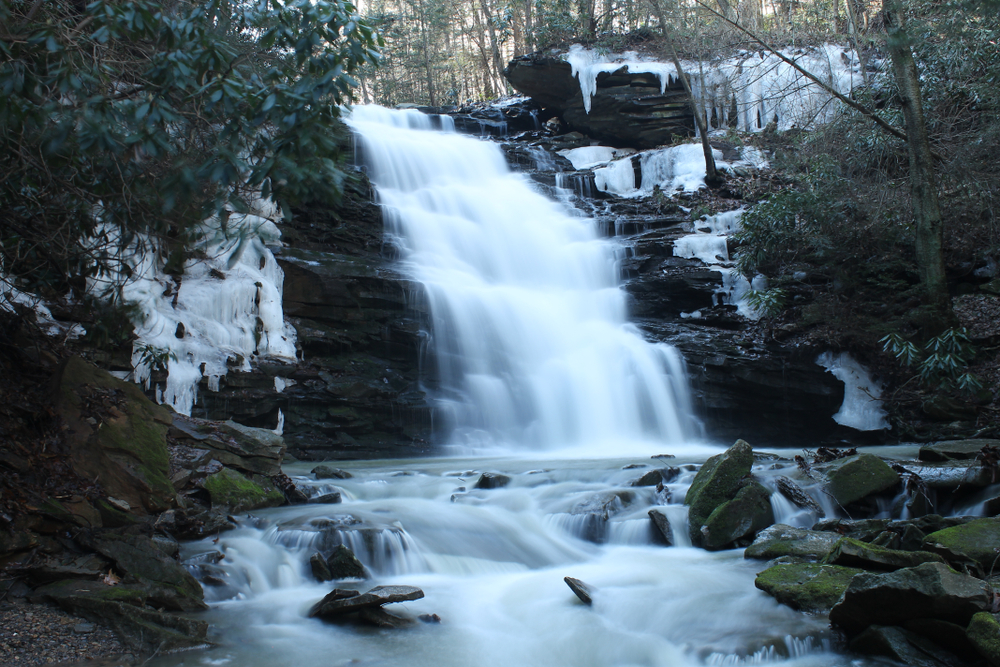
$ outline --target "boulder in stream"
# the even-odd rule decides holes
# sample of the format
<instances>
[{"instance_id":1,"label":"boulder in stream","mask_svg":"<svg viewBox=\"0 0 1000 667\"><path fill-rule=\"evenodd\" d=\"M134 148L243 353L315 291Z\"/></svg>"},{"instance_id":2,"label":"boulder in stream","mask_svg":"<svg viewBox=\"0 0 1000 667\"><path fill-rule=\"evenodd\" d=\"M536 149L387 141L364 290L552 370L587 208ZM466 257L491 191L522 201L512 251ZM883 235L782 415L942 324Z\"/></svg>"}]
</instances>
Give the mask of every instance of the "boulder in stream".
<instances>
[{"instance_id":1,"label":"boulder in stream","mask_svg":"<svg viewBox=\"0 0 1000 667\"><path fill-rule=\"evenodd\" d=\"M657 532L665 542L667 546L673 546L673 535L671 525L669 519L663 511L658 509L650 509L648 514Z\"/></svg>"},{"instance_id":2,"label":"boulder in stream","mask_svg":"<svg viewBox=\"0 0 1000 667\"><path fill-rule=\"evenodd\" d=\"M702 527L711 514L721 505L734 498L742 488L744 478L750 474L753 462L752 448L746 441L738 440L734 445L721 454L709 458L697 473L686 495L684 503L689 506L689 529L693 544L700 546L702 542Z\"/></svg>"},{"instance_id":3,"label":"boulder in stream","mask_svg":"<svg viewBox=\"0 0 1000 667\"><path fill-rule=\"evenodd\" d=\"M830 619L833 624L842 627L850 634L858 634L870 625L898 625L910 620L923 618L943 620L965 626L977 612L990 610L991 595L986 582L955 571L942 563L926 563L919 566L883 574L867 573L860 574L853 579L845 592L842 600L831 610Z\"/></svg>"},{"instance_id":4,"label":"boulder in stream","mask_svg":"<svg viewBox=\"0 0 1000 667\"><path fill-rule=\"evenodd\" d=\"M705 521L701 528L702 546L710 550L724 549L741 542L752 540L758 532L773 524L774 517L770 499L770 492L758 482L750 479L736 494L734 498L719 505Z\"/></svg>"},{"instance_id":5,"label":"boulder in stream","mask_svg":"<svg viewBox=\"0 0 1000 667\"><path fill-rule=\"evenodd\" d=\"M336 589L322 599L309 612L309 617L337 617L371 607L380 607L385 604L416 600L424 597L423 591L417 587L401 585L377 586L362 594L350 595L351 591Z\"/></svg>"},{"instance_id":6,"label":"boulder in stream","mask_svg":"<svg viewBox=\"0 0 1000 667\"><path fill-rule=\"evenodd\" d=\"M481 474L474 487L478 489L493 489L505 487L510 483L511 479L509 476L498 473L489 472L485 472Z\"/></svg>"},{"instance_id":7,"label":"boulder in stream","mask_svg":"<svg viewBox=\"0 0 1000 667\"><path fill-rule=\"evenodd\" d=\"M826 491L842 506L847 506L865 499L873 495L887 491L898 485L900 481L899 475L881 459L871 454L861 454L843 458L831 463L826 474L827 478Z\"/></svg>"},{"instance_id":8,"label":"boulder in stream","mask_svg":"<svg viewBox=\"0 0 1000 667\"><path fill-rule=\"evenodd\" d=\"M353 476L350 472L340 469L324 465L319 465L312 469L311 472L317 480L324 479L351 479Z\"/></svg>"},{"instance_id":9,"label":"boulder in stream","mask_svg":"<svg viewBox=\"0 0 1000 667\"><path fill-rule=\"evenodd\" d=\"M798 610L817 612L827 612L837 603L856 575L861 574L863 570L844 566L809 563L777 564L758 574L754 586L766 592L780 602Z\"/></svg>"},{"instance_id":10,"label":"boulder in stream","mask_svg":"<svg viewBox=\"0 0 1000 667\"><path fill-rule=\"evenodd\" d=\"M967 663L951 652L934 643L929 639L919 634L900 627L877 626L868 628L850 643L851 650L862 654L882 656L915 667L961 667Z\"/></svg>"},{"instance_id":11,"label":"boulder in stream","mask_svg":"<svg viewBox=\"0 0 1000 667\"><path fill-rule=\"evenodd\" d=\"M591 606L593 602L593 589L583 581L572 577L564 577L564 581L577 597L586 605Z\"/></svg>"},{"instance_id":12,"label":"boulder in stream","mask_svg":"<svg viewBox=\"0 0 1000 667\"><path fill-rule=\"evenodd\" d=\"M754 541L744 552L744 557L763 560L769 560L781 557L788 557L813 561L822 560L830 553L841 538L836 533L798 528L782 524L775 524L758 533Z\"/></svg>"},{"instance_id":13,"label":"boulder in stream","mask_svg":"<svg viewBox=\"0 0 1000 667\"><path fill-rule=\"evenodd\" d=\"M328 569L331 579L342 579L353 578L364 579L371 578L367 569L356 556L352 550L342 544L337 546L326 560L326 565Z\"/></svg>"}]
</instances>

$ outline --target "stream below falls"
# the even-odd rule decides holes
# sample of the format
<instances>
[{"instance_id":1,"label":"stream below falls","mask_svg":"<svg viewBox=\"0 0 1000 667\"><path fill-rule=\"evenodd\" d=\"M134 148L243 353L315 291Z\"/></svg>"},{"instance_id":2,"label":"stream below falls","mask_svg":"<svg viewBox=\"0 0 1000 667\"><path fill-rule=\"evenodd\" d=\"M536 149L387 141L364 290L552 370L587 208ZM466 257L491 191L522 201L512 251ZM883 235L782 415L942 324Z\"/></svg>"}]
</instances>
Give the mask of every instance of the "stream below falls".
<instances>
[{"instance_id":1,"label":"stream below falls","mask_svg":"<svg viewBox=\"0 0 1000 667\"><path fill-rule=\"evenodd\" d=\"M357 136L357 162L366 169L385 208L387 240L400 250L399 268L423 286L432 321L426 358L427 393L448 423L439 425L449 458L340 463L353 477L318 481L308 474L314 464L292 463L284 469L314 499L338 491L344 501L291 506L240 515L238 529L183 547L182 559L205 586L216 647L153 659L157 667L204 665L319 667L382 665L398 667L597 667L765 664L833 666L876 664L839 654L825 616L799 613L779 604L753 586L762 563L743 560L742 550L710 552L689 546L684 495L700 464L723 447L699 443L682 357L670 346L648 342L628 320L627 302L618 277L622 248L599 237L596 222L535 191L524 177L510 172L497 145L447 132L449 121L408 112L358 107L348 119ZM382 583L418 586L426 597L388 607L413 617L436 614L440 619L402 630L309 619L308 610L335 586L314 580L308 560L315 553L329 554L339 544L348 545L371 572L372 579L336 583L363 590ZM777 521L809 527L818 517L773 497ZM563 581L570 575L594 588L594 606L583 605ZM655 530L647 512L655 506L669 518L672 546ZM671 467L660 488L631 484L646 471ZM502 488L473 488L484 471L511 477ZM796 464L771 460L754 466L762 480Z\"/></svg>"},{"instance_id":2,"label":"stream below falls","mask_svg":"<svg viewBox=\"0 0 1000 667\"><path fill-rule=\"evenodd\" d=\"M257 511L240 519L240 527L217 538L186 544L182 556L204 583L218 648L160 658L153 665L325 666L354 665L425 667L600 667L764 664L774 662L795 666L866 664L832 652L833 635L824 616L800 613L780 604L754 587L754 576L765 564L743 559L742 550L711 552L689 546L683 497L699 463L718 448L693 446L675 450L677 459L650 459L648 454L609 459L455 458L350 462L351 479L314 481L307 473L313 464L291 464L286 470L307 492L319 495L339 489L343 503L302 505ZM422 588L425 598L386 607L404 615L438 614L441 623L418 623L409 629L382 629L351 623L335 624L307 617L310 608L335 586L313 580L307 559L317 551L327 552L339 543L350 546L373 574L373 580L337 582L336 586L364 590L380 584L406 584ZM682 471L665 489L629 486L640 474L666 464ZM646 513L657 506L670 518L676 546L666 547ZM562 580L566 575L580 579L595 589L593 607L583 605ZM509 485L494 489L472 488L483 470L510 475ZM811 524L815 515L796 515L794 507L776 518L789 523Z\"/></svg>"}]
</instances>

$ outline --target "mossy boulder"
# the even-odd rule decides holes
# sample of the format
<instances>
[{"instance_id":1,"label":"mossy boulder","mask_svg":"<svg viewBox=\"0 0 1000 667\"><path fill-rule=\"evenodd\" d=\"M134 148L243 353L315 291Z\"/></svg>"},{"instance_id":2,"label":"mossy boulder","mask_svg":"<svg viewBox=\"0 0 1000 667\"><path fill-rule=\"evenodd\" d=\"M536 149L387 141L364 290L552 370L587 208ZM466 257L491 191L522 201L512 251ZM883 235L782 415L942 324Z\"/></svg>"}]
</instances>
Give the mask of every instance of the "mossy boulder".
<instances>
[{"instance_id":1,"label":"mossy boulder","mask_svg":"<svg viewBox=\"0 0 1000 667\"><path fill-rule=\"evenodd\" d=\"M826 490L841 506L847 506L893 488L899 484L899 475L881 459L871 454L862 454L843 458L831 463L826 472L827 481Z\"/></svg>"},{"instance_id":2,"label":"mossy boulder","mask_svg":"<svg viewBox=\"0 0 1000 667\"><path fill-rule=\"evenodd\" d=\"M744 479L750 474L753 463L753 448L745 441L739 439L735 444L724 452L708 459L699 470L686 494L684 504L689 506L689 528L692 542L699 547L702 543L702 527L713 512L722 504L733 499L743 486Z\"/></svg>"},{"instance_id":3,"label":"mossy boulder","mask_svg":"<svg viewBox=\"0 0 1000 667\"><path fill-rule=\"evenodd\" d=\"M945 563L944 559L937 554L921 551L903 551L885 548L850 538L842 538L836 544L829 554L824 559L823 563L855 567L872 570L885 570L889 571L912 567L931 562Z\"/></svg>"},{"instance_id":4,"label":"mossy boulder","mask_svg":"<svg viewBox=\"0 0 1000 667\"><path fill-rule=\"evenodd\" d=\"M798 610L818 612L827 612L836 604L848 587L854 576L861 574L863 570L849 567L811 563L779 564L761 572L755 580L756 587L766 592L780 602Z\"/></svg>"},{"instance_id":5,"label":"mossy boulder","mask_svg":"<svg viewBox=\"0 0 1000 667\"><path fill-rule=\"evenodd\" d=\"M1000 624L993 614L985 612L981 612L974 615L968 626L966 633L969 640L980 655L988 662L991 667L1000 667Z\"/></svg>"},{"instance_id":6,"label":"mossy boulder","mask_svg":"<svg viewBox=\"0 0 1000 667\"><path fill-rule=\"evenodd\" d=\"M770 492L757 481L749 481L737 492L734 498L719 505L706 520L701 529L703 547L710 550L721 549L736 545L743 540L749 541L760 531L774 523L773 511L770 501Z\"/></svg>"},{"instance_id":7,"label":"mossy boulder","mask_svg":"<svg viewBox=\"0 0 1000 667\"><path fill-rule=\"evenodd\" d=\"M175 503L175 491L169 479L169 456L166 445L167 429L172 420L169 411L149 400L137 385L120 380L77 356L64 361L55 375L53 403L66 428L67 441L74 470L84 477L98 480L103 491L132 513L161 512Z\"/></svg>"},{"instance_id":8,"label":"mossy boulder","mask_svg":"<svg viewBox=\"0 0 1000 667\"><path fill-rule=\"evenodd\" d=\"M782 524L774 524L758 534L751 545L744 551L744 557L763 560L769 560L781 557L788 557L806 560L817 561L826 557L841 538L835 533L797 528Z\"/></svg>"},{"instance_id":9,"label":"mossy boulder","mask_svg":"<svg viewBox=\"0 0 1000 667\"><path fill-rule=\"evenodd\" d=\"M264 478L257 476L251 479L232 469L224 468L202 480L202 487L209 493L213 509L237 513L262 508L279 506L285 503L285 496Z\"/></svg>"},{"instance_id":10,"label":"mossy boulder","mask_svg":"<svg viewBox=\"0 0 1000 667\"><path fill-rule=\"evenodd\" d=\"M866 572L855 577L845 592L843 598L831 611L830 618L832 623L841 627L850 634L857 634L872 625L901 625L910 620L924 618L937 619L966 626L975 614L990 609L991 595L985 582L953 570L946 565L938 563L927 563L919 566L882 574Z\"/></svg>"},{"instance_id":11,"label":"mossy boulder","mask_svg":"<svg viewBox=\"0 0 1000 667\"><path fill-rule=\"evenodd\" d=\"M1000 518L983 518L960 525L947 528L927 535L924 541L924 549L941 555L951 561L962 561L966 557L978 563L986 574L999 574L1000 568L996 566L1000 561Z\"/></svg>"}]
</instances>

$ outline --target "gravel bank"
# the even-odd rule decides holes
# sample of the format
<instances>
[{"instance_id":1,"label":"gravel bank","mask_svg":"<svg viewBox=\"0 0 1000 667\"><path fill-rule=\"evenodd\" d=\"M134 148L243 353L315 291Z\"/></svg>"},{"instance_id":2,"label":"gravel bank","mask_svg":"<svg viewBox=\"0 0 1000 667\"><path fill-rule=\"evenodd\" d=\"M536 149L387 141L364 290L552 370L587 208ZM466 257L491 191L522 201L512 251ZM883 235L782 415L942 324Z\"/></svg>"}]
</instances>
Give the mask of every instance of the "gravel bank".
<instances>
[{"instance_id":1,"label":"gravel bank","mask_svg":"<svg viewBox=\"0 0 1000 667\"><path fill-rule=\"evenodd\" d=\"M135 660L119 642L111 631L52 607L17 601L0 603L0 665L15 667L96 664L111 666L135 664Z\"/></svg>"}]
</instances>

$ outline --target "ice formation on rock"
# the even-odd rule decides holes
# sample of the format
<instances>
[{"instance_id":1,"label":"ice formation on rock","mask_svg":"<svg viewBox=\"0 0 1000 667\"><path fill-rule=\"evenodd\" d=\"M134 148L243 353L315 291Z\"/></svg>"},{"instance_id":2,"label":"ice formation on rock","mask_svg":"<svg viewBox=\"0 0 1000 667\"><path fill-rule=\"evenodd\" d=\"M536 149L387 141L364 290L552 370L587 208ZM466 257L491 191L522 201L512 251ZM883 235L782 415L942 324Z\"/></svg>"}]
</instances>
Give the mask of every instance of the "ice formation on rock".
<instances>
[{"instance_id":1,"label":"ice formation on rock","mask_svg":"<svg viewBox=\"0 0 1000 667\"><path fill-rule=\"evenodd\" d=\"M825 352L816 359L816 363L822 366L845 384L845 397L840 409L832 418L840 424L862 431L880 430L890 428L881 400L882 384L873 379L868 370L847 353L834 354L833 352Z\"/></svg>"},{"instance_id":2,"label":"ice formation on rock","mask_svg":"<svg viewBox=\"0 0 1000 667\"><path fill-rule=\"evenodd\" d=\"M131 278L114 277L91 281L90 290L101 295L120 280L122 301L138 308L139 315L135 322L137 338L132 349L133 379L149 386L154 365L164 365L168 373L165 385L154 388L158 402L169 404L181 414L189 414L196 403L199 383L206 379L209 390L218 391L219 380L231 370L250 371L252 360L266 357L292 362L296 356L294 329L284 321L282 306L283 274L268 246L279 244L280 232L273 220L279 218L272 202L257 199L248 215L232 213L226 222L216 216L202 223L194 253L197 257L186 262L182 276L165 275L158 253L134 244L122 250L119 261L130 266Z\"/></svg>"},{"instance_id":3,"label":"ice formation on rock","mask_svg":"<svg viewBox=\"0 0 1000 667\"><path fill-rule=\"evenodd\" d=\"M795 127L806 129L832 119L839 107L830 94L772 52L742 52L718 62L682 62L683 69L690 78L695 94L703 102L707 119L716 128L732 126L742 131L754 132L763 130L772 121L779 132ZM578 78L586 112L590 111L592 99L597 90L597 76L603 72L614 72L624 68L631 74L644 73L657 76L662 92L678 77L673 63L657 62L632 52L621 54L600 54L575 43L563 57L571 66L572 74ZM816 47L782 49L781 54L795 62L841 94L848 95L863 79L860 60L852 49L834 44L826 44Z\"/></svg>"},{"instance_id":4,"label":"ice formation on rock","mask_svg":"<svg viewBox=\"0 0 1000 667\"><path fill-rule=\"evenodd\" d=\"M15 313L18 305L34 311L37 324L50 336L60 336L72 340L86 334L86 330L79 324L66 324L55 320L51 312L40 297L20 290L14 286L8 277L0 272L0 310L11 313Z\"/></svg>"}]
</instances>

